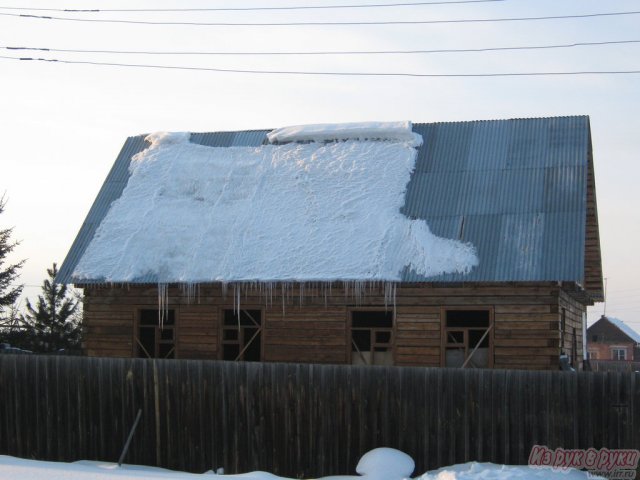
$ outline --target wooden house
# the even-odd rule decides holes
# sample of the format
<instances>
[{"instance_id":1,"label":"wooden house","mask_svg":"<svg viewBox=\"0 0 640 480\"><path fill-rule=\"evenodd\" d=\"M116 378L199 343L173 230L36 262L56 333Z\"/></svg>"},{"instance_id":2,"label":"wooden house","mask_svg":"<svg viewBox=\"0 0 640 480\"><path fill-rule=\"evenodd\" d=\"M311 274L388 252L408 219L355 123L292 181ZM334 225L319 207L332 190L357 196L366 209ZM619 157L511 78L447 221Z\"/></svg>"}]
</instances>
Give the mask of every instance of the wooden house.
<instances>
[{"instance_id":1,"label":"wooden house","mask_svg":"<svg viewBox=\"0 0 640 480\"><path fill-rule=\"evenodd\" d=\"M587 330L587 339L588 359L593 360L634 362L640 362L640 335L629 326L619 319L602 315L600 319L590 326Z\"/></svg>"},{"instance_id":2,"label":"wooden house","mask_svg":"<svg viewBox=\"0 0 640 480\"><path fill-rule=\"evenodd\" d=\"M354 168L353 150L387 148L388 138L371 132L342 136L338 125L316 138L275 136L269 131L194 133L181 137L129 137L93 204L57 277L57 282L72 283L84 290L84 348L89 356L153 357L283 362L540 369L559 369L559 356L566 353L575 367L581 368L587 306L602 300L603 288L590 127L588 116L415 124L408 129L422 137L410 156L400 153L363 181ZM134 175L154 184L154 175L164 175L168 181L150 200L135 197ZM254 171L286 165L288 176L279 183L264 182ZM398 237L395 227L383 230L397 220L414 238L394 244L387 239ZM191 215L213 188L217 192L210 209ZM229 169L222 187L210 178L209 169ZM177 148L171 166L163 167L162 149ZM268 155L268 167L245 161L249 155ZM214 158L182 169L196 153ZM319 162L342 162L314 177ZM324 149L304 159L296 158L306 148ZM318 224L331 233L308 239ZM155 214L171 218L166 224L149 223ZM182 195L191 195L188 208L179 211ZM279 234L281 252L268 241ZM149 251L164 251L155 262ZM198 175L184 181L185 169ZM263 200L280 199L269 208ZM409 158L408 168L394 167ZM154 174L150 166L166 169Z\"/></svg>"}]
</instances>

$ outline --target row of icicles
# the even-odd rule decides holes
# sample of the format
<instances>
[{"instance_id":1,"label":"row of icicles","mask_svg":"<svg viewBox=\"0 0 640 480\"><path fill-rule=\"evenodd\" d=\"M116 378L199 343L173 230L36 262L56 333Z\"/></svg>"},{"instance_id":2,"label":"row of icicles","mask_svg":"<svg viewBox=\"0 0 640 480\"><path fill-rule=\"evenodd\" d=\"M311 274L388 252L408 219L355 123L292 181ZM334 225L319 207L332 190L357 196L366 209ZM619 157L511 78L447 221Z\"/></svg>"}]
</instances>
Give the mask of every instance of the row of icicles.
<instances>
[{"instance_id":1,"label":"row of icicles","mask_svg":"<svg viewBox=\"0 0 640 480\"><path fill-rule=\"evenodd\" d=\"M395 310L397 281L367 281L351 280L349 281L327 282L304 282L284 281L262 282L255 281L249 282L236 282L222 283L222 295L226 299L231 291L233 298L233 308L235 313L240 314L242 299L256 294L263 299L266 307L272 307L275 300L282 303L282 314L285 315L286 305L292 304L297 297L297 302L300 306L304 305L305 298L324 298L325 309L328 305L328 299L332 296L333 290L343 290L345 299L352 300L357 306L361 305L364 299L379 294L383 291L385 309L392 305ZM169 307L169 283L158 283L158 299L159 325L163 326ZM200 303L200 283L180 283L181 294L186 298L188 303Z\"/></svg>"}]
</instances>

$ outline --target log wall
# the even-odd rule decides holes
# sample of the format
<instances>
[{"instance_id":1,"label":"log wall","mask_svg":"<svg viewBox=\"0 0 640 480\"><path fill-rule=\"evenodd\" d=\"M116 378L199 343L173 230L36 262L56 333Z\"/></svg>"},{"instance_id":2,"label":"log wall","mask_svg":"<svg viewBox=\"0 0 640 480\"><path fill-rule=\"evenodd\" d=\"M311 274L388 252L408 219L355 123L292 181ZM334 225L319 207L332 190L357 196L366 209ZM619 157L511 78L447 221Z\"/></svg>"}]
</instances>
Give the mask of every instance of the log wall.
<instances>
[{"instance_id":1,"label":"log wall","mask_svg":"<svg viewBox=\"0 0 640 480\"><path fill-rule=\"evenodd\" d=\"M541 284L440 286L428 285L405 285L398 287L395 299L394 364L406 366L441 366L441 320L446 309L478 308L491 310L495 322L490 337L494 349L493 364L497 368L536 369L557 369L560 350L571 347L572 327L578 332L578 359L582 358L582 313L587 308L554 283ZM294 287L283 296L274 294L270 299L257 292L241 295L240 308L262 310L262 360L272 362L318 363L342 364L351 362L350 312L359 309L385 309L384 293L379 288L366 292L358 301L342 288L332 287L331 294L307 287L302 292ZM135 351L134 334L138 311L143 308L157 309L158 305L157 289L153 286L85 288L84 320L86 353L91 356L132 357ZM221 317L224 309L234 309L234 294L230 292L225 296L219 286L202 286L191 304L179 288L169 288L168 307L176 310L176 357L191 359L220 359ZM561 346L560 321L563 308L565 312L565 344Z\"/></svg>"}]
</instances>

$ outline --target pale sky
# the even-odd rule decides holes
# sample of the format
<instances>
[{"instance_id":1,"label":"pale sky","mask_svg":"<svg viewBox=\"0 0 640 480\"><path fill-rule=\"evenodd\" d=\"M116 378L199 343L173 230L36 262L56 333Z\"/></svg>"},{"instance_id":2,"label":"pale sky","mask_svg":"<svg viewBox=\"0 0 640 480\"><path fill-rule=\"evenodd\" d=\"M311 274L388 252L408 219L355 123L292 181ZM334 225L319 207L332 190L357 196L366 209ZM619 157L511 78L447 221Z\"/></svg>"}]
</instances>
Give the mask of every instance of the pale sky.
<instances>
[{"instance_id":1,"label":"pale sky","mask_svg":"<svg viewBox=\"0 0 640 480\"><path fill-rule=\"evenodd\" d=\"M34 299L51 263L62 263L96 195L127 136L156 131L210 131L259 129L310 123L410 120L416 123L587 114L591 119L603 262L608 289L607 314L619 317L640 332L640 287L637 239L640 235L640 197L638 156L640 152L640 74L470 78L432 78L272 75L35 62L0 59L0 129L3 148L0 155L0 193L5 192L9 203L0 218L0 228L14 227L13 238L21 242L12 259L28 259L21 276L27 297ZM0 57L32 57L64 60L234 69L363 72L403 72L436 74L640 70L640 43L550 49L459 53L346 56L245 56L117 54L16 51L5 47L32 47L79 50L233 52L420 50L553 45L640 39L640 14L534 21L394 25L306 26L190 26L79 22L6 16L19 13L90 19L121 19L161 22L270 22L432 20L531 17L638 11L637 0L498 0L478 3L327 10L208 12L65 13L9 10L0 5ZM395 3L389 0L356 0L120 1L86 2L30 0L5 4L22 8L97 9L235 7ZM603 303L590 308L590 322L603 313Z\"/></svg>"}]
</instances>

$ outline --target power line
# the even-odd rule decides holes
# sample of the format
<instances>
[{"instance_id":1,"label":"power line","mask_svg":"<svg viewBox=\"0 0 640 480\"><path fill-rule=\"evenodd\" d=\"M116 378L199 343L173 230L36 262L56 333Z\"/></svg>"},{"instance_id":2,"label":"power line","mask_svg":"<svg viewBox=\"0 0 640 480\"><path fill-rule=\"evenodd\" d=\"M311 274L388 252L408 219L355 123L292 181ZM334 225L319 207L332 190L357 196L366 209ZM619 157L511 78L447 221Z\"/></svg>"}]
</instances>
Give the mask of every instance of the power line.
<instances>
[{"instance_id":1,"label":"power line","mask_svg":"<svg viewBox=\"0 0 640 480\"><path fill-rule=\"evenodd\" d=\"M613 70L591 71L549 72L519 72L452 74L428 74L404 72L343 72L321 71L265 70L241 69L229 69L209 67L198 67L144 64L129 64L121 63L37 58L0 56L0 59L54 63L87 65L142 68L196 71L204 71L224 73L279 75L322 76L347 76L370 77L406 77L429 78L468 78L491 77L514 77L537 76L572 76L581 75L640 74L640 70Z\"/></svg>"},{"instance_id":2,"label":"power line","mask_svg":"<svg viewBox=\"0 0 640 480\"><path fill-rule=\"evenodd\" d=\"M253 27L292 26L362 26L385 25L415 25L440 24L487 23L523 21L536 21L570 19L578 19L632 15L640 14L640 11L626 11L624 12L611 12L584 14L529 17L518 17L474 19L426 20L373 21L348 21L344 22L324 21L298 22L172 22L114 19L99 19L62 17L24 14L0 13L1 16L76 22L105 23L174 26L220 26L225 27L234 26Z\"/></svg>"},{"instance_id":3,"label":"power line","mask_svg":"<svg viewBox=\"0 0 640 480\"><path fill-rule=\"evenodd\" d=\"M315 6L305 5L289 6L243 7L224 7L202 8L175 8L159 9L155 8L143 9L69 9L47 8L32 8L20 7L0 6L0 10L35 11L43 11L67 13L123 13L156 12L160 13L165 12L213 12L236 11L276 11L299 10L318 10L368 8L404 7L419 6L480 3L488 3L503 2L507 0L456 0L452 1L435 1L388 3L360 4L326 5Z\"/></svg>"},{"instance_id":4,"label":"power line","mask_svg":"<svg viewBox=\"0 0 640 480\"><path fill-rule=\"evenodd\" d=\"M358 51L286 51L282 52L264 51L253 51L249 52L235 51L231 52L215 51L150 51L77 49L61 49L41 47L30 47L0 46L0 48L13 51L25 50L30 51L40 51L64 53L124 54L149 55L189 55L252 56L279 56L294 55L298 56L309 55L381 55L404 54L428 54L451 53L475 53L480 52L503 51L549 49L568 48L586 46L598 46L620 44L638 44L640 40L618 40L614 41L588 42L580 42L565 44L526 46L449 49L413 50Z\"/></svg>"}]
</instances>

